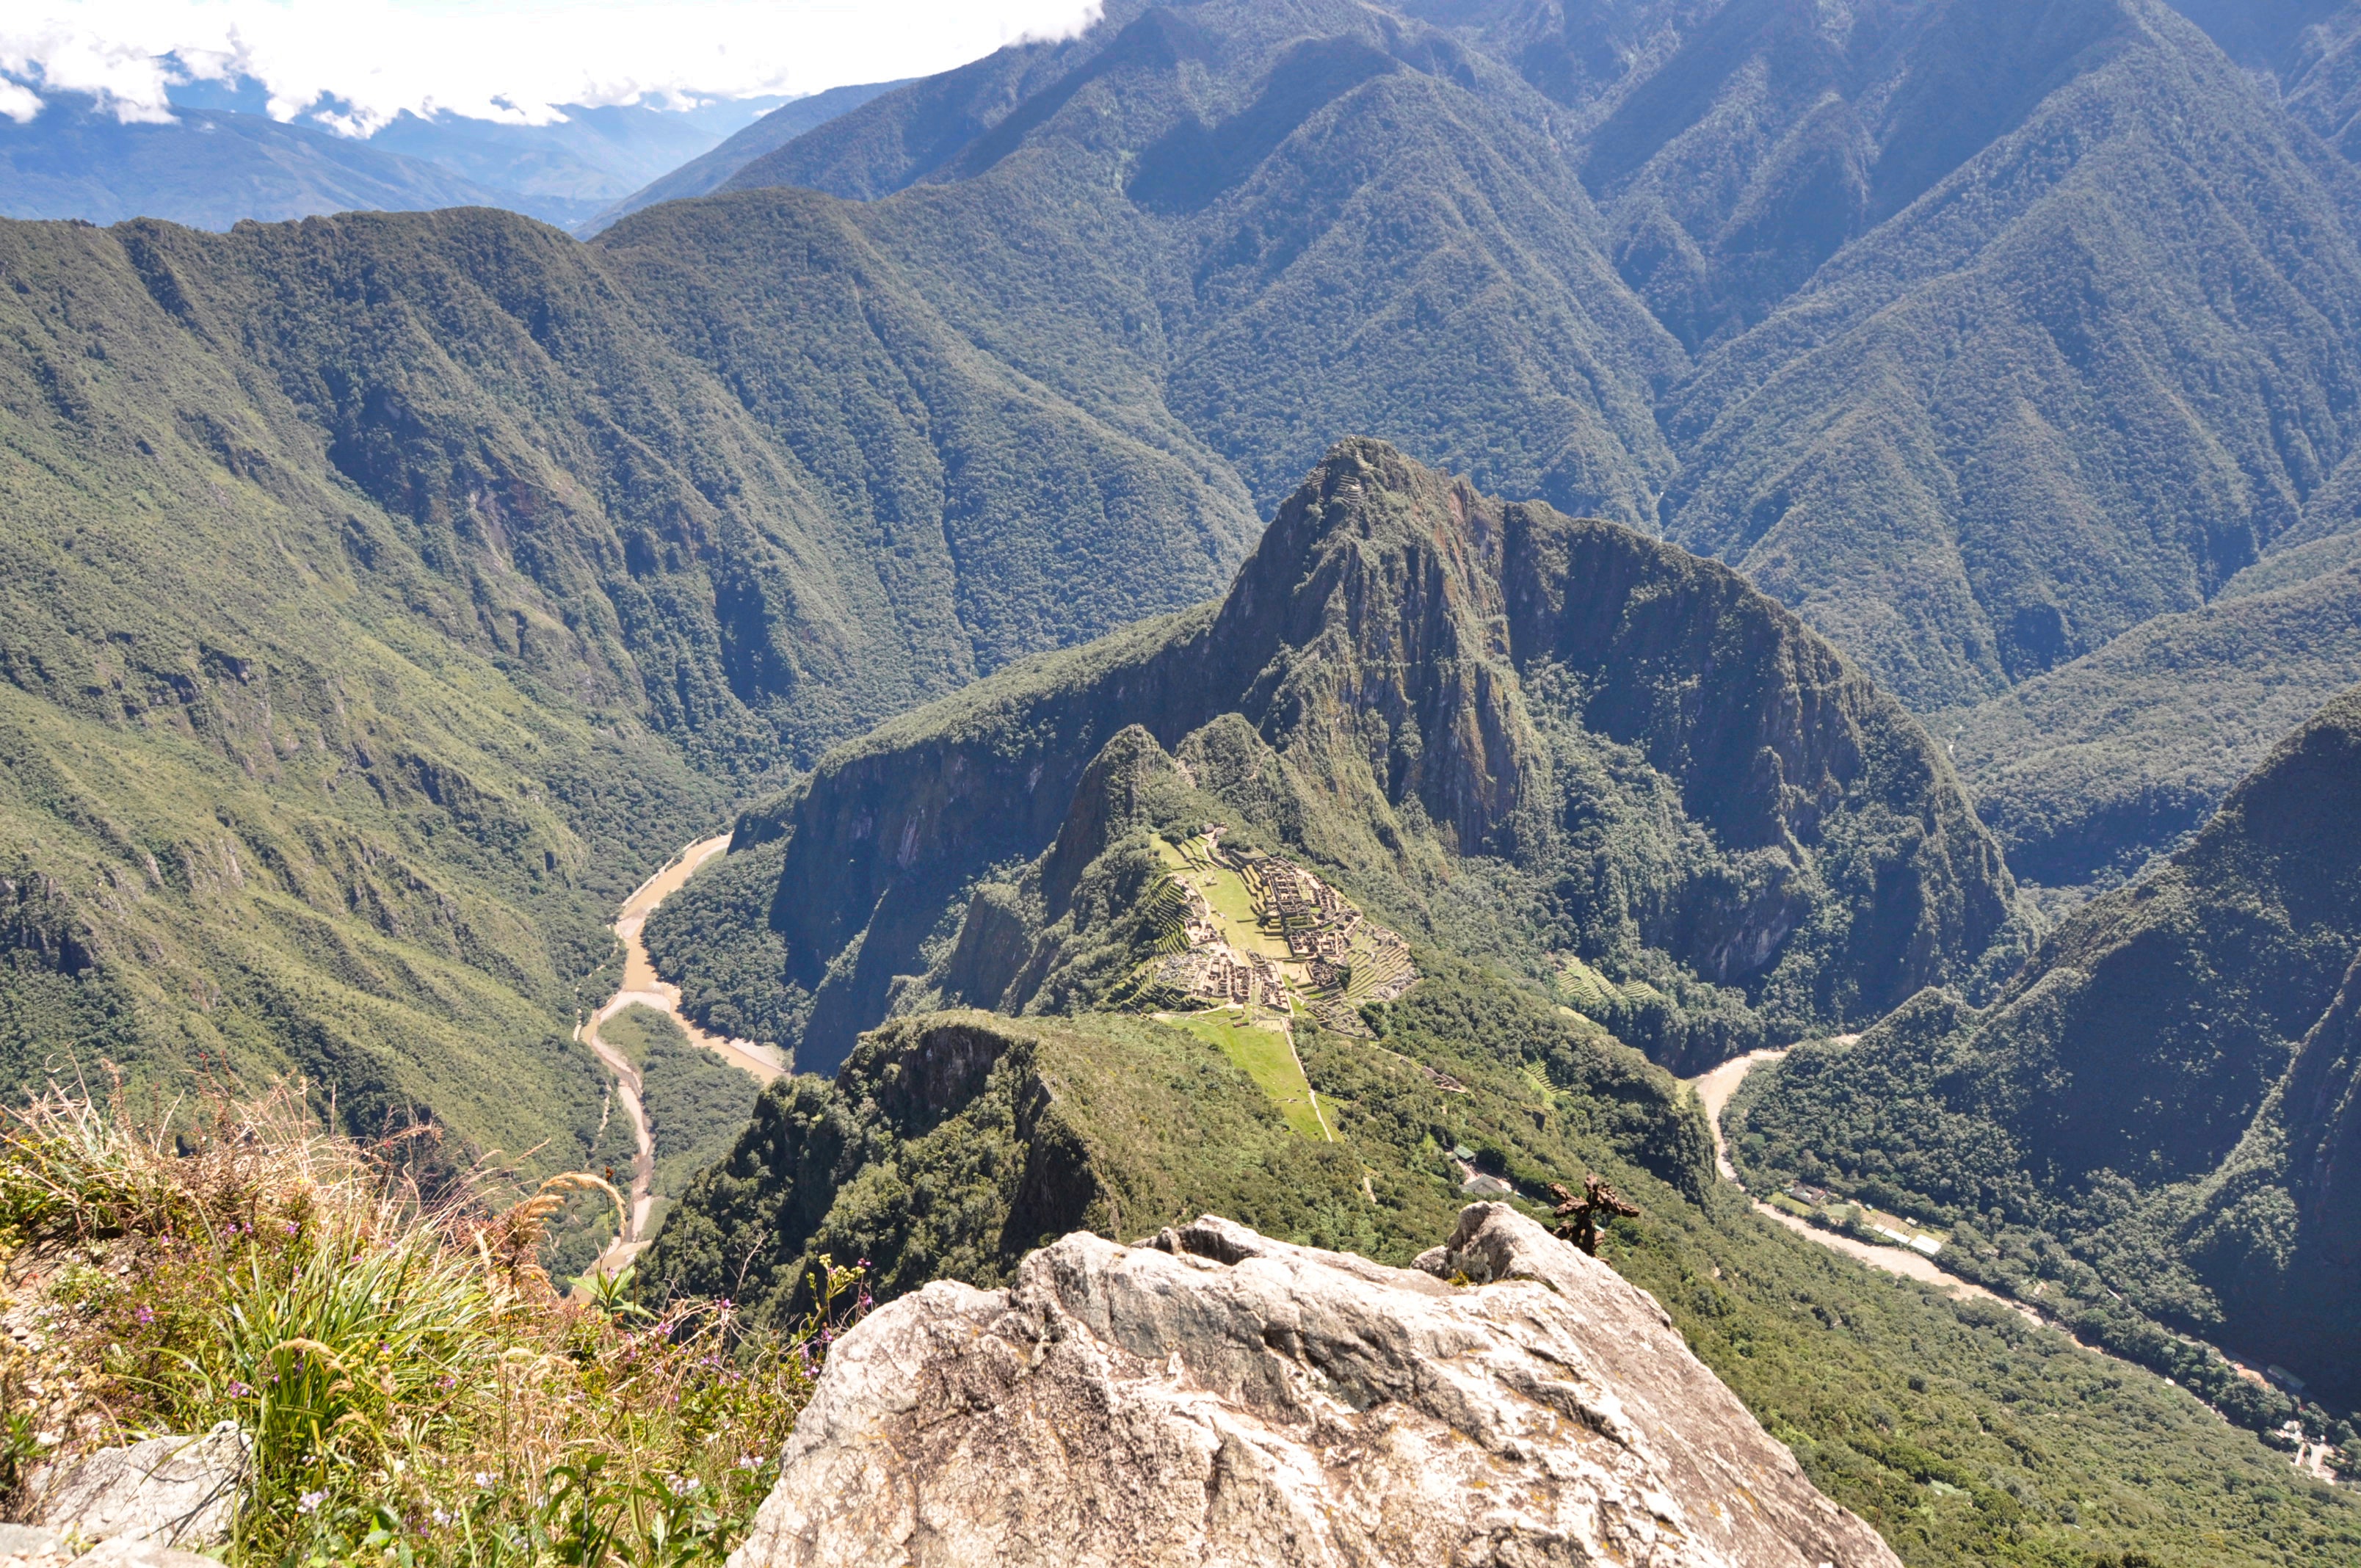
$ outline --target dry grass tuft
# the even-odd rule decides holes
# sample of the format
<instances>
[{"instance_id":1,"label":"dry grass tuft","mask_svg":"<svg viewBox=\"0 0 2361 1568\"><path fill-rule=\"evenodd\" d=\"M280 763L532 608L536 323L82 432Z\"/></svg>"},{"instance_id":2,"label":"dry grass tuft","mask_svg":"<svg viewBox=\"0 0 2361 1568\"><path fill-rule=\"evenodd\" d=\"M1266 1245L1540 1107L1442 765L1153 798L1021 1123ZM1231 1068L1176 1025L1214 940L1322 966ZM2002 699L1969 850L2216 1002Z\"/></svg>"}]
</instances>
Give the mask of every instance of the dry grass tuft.
<instances>
[{"instance_id":1,"label":"dry grass tuft","mask_svg":"<svg viewBox=\"0 0 2361 1568\"><path fill-rule=\"evenodd\" d=\"M520 1202L493 1204L500 1173L483 1168L431 1201L405 1173L408 1135L370 1146L327 1134L294 1086L245 1101L221 1092L142 1122L122 1105L55 1091L0 1116L0 1246L6 1250L13 1348L0 1352L0 1484L15 1486L34 1460L161 1431L195 1431L230 1419L254 1437L258 1481L226 1554L232 1563L717 1563L744 1532L832 1333L864 1302L857 1271L829 1267L822 1310L791 1335L750 1331L728 1301L672 1303L660 1320L629 1303L628 1281L609 1281L588 1301L563 1300L536 1258L549 1222L572 1192L621 1193L588 1172L555 1177Z\"/></svg>"}]
</instances>

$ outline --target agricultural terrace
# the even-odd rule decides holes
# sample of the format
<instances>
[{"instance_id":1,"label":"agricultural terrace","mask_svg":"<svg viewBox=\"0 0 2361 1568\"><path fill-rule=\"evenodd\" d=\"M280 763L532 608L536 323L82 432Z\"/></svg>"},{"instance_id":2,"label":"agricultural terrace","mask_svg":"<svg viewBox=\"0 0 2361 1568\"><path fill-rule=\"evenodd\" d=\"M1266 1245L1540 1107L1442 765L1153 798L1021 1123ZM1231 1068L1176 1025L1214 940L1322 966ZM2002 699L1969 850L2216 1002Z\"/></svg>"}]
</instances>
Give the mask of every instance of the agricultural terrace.
<instances>
[{"instance_id":1,"label":"agricultural terrace","mask_svg":"<svg viewBox=\"0 0 2361 1568\"><path fill-rule=\"evenodd\" d=\"M1418 978L1407 945L1398 934L1366 918L1357 907L1312 872L1281 857L1234 855L1223 850L1219 827L1181 841L1159 839L1157 847L1170 874L1164 890L1170 926L1154 963L1153 993L1193 1003L1311 1011L1324 1025L1349 1034L1366 1035L1357 1012L1365 1003L1393 1000Z\"/></svg>"}]
</instances>

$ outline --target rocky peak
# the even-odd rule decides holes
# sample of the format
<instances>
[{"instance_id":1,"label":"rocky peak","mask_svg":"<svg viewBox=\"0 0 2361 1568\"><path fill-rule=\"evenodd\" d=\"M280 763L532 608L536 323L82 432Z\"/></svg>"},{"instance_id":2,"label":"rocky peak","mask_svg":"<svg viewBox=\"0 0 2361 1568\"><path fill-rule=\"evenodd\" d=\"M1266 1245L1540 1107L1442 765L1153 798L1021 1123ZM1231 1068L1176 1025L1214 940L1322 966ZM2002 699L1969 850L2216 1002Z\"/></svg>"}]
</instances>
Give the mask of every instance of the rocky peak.
<instances>
[{"instance_id":1,"label":"rocky peak","mask_svg":"<svg viewBox=\"0 0 2361 1568\"><path fill-rule=\"evenodd\" d=\"M1026 1257L1007 1291L940 1281L877 1311L840 1340L785 1453L781 1476L732 1568L802 1568L873 1563L1086 1565L1146 1561L1286 1564L1586 1563L1883 1568L1899 1561L1865 1523L1827 1499L1682 1342L1653 1299L1506 1206L1477 1204L1415 1272L1274 1241L1211 1217L1127 1247L1080 1232Z\"/></svg>"},{"instance_id":2,"label":"rocky peak","mask_svg":"<svg viewBox=\"0 0 2361 1568\"><path fill-rule=\"evenodd\" d=\"M1144 727L1134 724L1118 732L1084 772L1054 846L1042 869L1042 894L1051 919L1062 915L1082 872L1121 835L1142 819L1148 795L1158 784L1177 784L1182 781L1180 769Z\"/></svg>"},{"instance_id":3,"label":"rocky peak","mask_svg":"<svg viewBox=\"0 0 2361 1568\"><path fill-rule=\"evenodd\" d=\"M1177 757L1237 814L1270 798L1267 825L1312 860L1400 890L1405 909L1454 876L1453 857L1484 855L1513 868L1595 948L1657 948L1719 986L1778 987L1819 1017L1865 1017L1927 985L1955 981L2004 928L2010 888L1999 854L1923 730L1801 622L1730 570L1620 526L1484 497L1375 440L1337 445L1285 504L1224 600L994 677L832 753L800 802L773 916L787 948L789 979L815 995L797 1061L826 1071L886 1012L899 978L926 970L922 948L993 869L1057 851L1042 880L1049 920L1128 798ZM995 905L962 959L979 984L1006 978L1018 931Z\"/></svg>"},{"instance_id":4,"label":"rocky peak","mask_svg":"<svg viewBox=\"0 0 2361 1568\"><path fill-rule=\"evenodd\" d=\"M1267 732L1289 737L1334 792L1346 798L1374 784L1391 806L1416 798L1463 853L1478 852L1515 811L1538 750L1510 664L1501 580L1500 503L1478 496L1463 482L1422 467L1382 442L1356 439L1336 445L1281 510L1231 590L1213 630L1213 646L1227 666L1223 688L1239 692L1238 708ZM1367 761L1366 778L1347 759Z\"/></svg>"}]
</instances>

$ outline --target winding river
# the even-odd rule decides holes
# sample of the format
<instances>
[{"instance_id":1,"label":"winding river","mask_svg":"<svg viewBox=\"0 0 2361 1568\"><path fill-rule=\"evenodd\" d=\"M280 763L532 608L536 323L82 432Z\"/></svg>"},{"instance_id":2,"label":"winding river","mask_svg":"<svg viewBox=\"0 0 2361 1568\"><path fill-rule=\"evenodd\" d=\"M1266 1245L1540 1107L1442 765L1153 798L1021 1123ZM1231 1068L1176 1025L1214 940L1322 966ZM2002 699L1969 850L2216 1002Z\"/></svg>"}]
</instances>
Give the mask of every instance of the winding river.
<instances>
[{"instance_id":1,"label":"winding river","mask_svg":"<svg viewBox=\"0 0 2361 1568\"><path fill-rule=\"evenodd\" d=\"M615 1092L634 1129L636 1147L625 1225L595 1266L603 1274L626 1267L648 1241L653 1201L654 1141L644 1106L640 1071L625 1054L602 1039L601 1026L630 1005L642 1005L671 1016L692 1042L767 1084L786 1070L782 1055L773 1047L710 1035L682 1014L680 990L664 981L654 970L641 938L647 917L706 863L727 850L731 835L725 833L691 845L631 894L621 907L612 928L625 948L625 967L620 988L575 1032L613 1076Z\"/></svg>"}]
</instances>

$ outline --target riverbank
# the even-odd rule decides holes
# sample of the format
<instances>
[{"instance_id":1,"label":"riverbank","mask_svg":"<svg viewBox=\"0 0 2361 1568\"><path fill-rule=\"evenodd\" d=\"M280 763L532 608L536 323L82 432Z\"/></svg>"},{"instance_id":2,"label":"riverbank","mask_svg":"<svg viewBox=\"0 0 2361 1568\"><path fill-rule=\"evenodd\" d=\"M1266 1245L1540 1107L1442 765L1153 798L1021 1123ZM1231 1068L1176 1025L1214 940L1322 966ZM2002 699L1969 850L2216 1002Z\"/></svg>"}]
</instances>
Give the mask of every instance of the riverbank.
<instances>
[{"instance_id":1,"label":"riverbank","mask_svg":"<svg viewBox=\"0 0 2361 1568\"><path fill-rule=\"evenodd\" d=\"M660 979L641 939L647 918L706 863L727 850L731 836L725 833L688 846L681 854L636 889L622 905L612 928L625 949L624 971L617 992L576 1029L576 1037L587 1045L613 1076L615 1092L635 1131L636 1152L624 1226L594 1266L598 1273L610 1274L628 1266L650 1237L653 1201L654 1143L645 1109L641 1074L628 1056L601 1038L600 1027L631 1005L642 1005L670 1016L692 1043L767 1084L785 1072L785 1058L773 1047L708 1034L682 1014L680 991Z\"/></svg>"}]
</instances>

